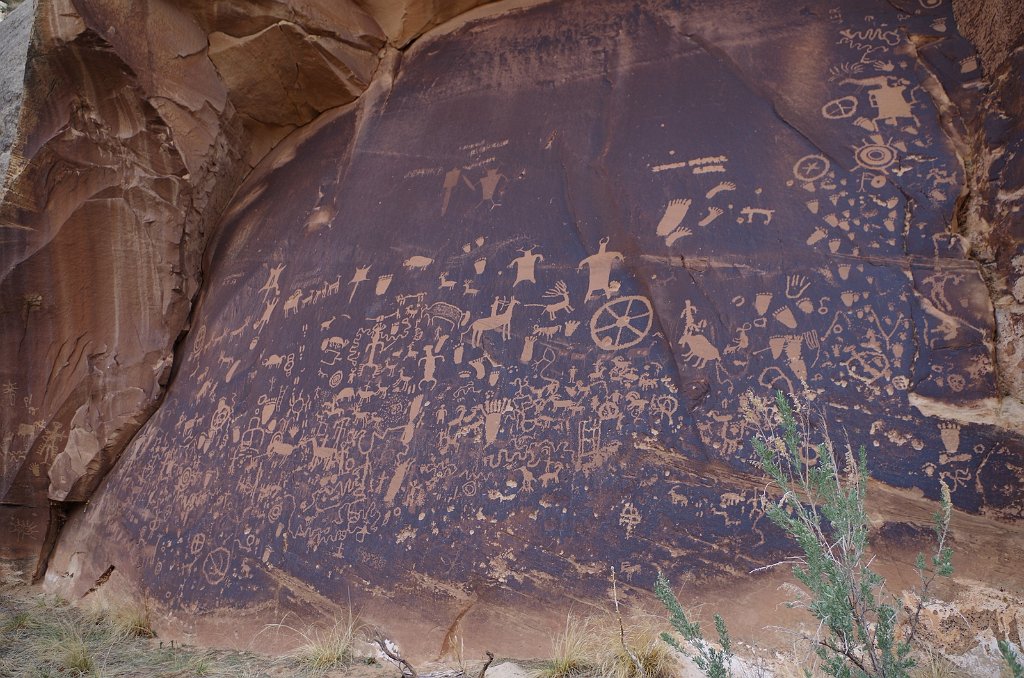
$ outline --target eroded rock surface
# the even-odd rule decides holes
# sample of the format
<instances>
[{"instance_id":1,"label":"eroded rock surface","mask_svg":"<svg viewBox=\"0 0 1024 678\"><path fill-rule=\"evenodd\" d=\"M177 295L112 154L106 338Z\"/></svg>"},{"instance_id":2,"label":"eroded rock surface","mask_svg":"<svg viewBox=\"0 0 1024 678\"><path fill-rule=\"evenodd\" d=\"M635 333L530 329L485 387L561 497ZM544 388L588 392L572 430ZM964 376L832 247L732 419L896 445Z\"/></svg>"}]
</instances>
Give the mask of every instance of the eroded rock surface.
<instances>
[{"instance_id":1,"label":"eroded rock surface","mask_svg":"<svg viewBox=\"0 0 1024 678\"><path fill-rule=\"evenodd\" d=\"M541 620L562 615L571 600L603 604L614 565L630 600L642 600L659 568L675 576L744 573L778 555L784 544L763 519L761 474L751 463L748 392L809 390L833 427L868 447L880 487L877 510L898 548L903 522L925 522L943 480L963 514L958 547L993 557L965 564L1019 591L1022 433L1020 407L998 374L991 279L957 227L979 163L970 135L994 120L985 79L947 4L935 2L850 2L821 10L736 0L712 3L565 2L496 9L386 54L358 102L322 115L278 144L237 192L208 252L203 289L166 399L136 437L98 495L66 528L51 568L51 579L81 593L110 567L192 629L244 643L244 625L216 628L218 613L264 620L290 612L321 613L351 599L418 653L436 655L459 624L498 643L547 642ZM240 92L233 107L255 106L265 94L232 52L250 42L272 51L295 40L294 28L275 20L242 38L210 38L210 57ZM245 116L240 132L270 140L316 108L311 97ZM339 73L341 54L317 48L311 71ZM139 408L131 392L110 413ZM404 42L394 27L381 32L392 45ZM1003 249L1021 246L1008 230Z\"/></svg>"},{"instance_id":2,"label":"eroded rock surface","mask_svg":"<svg viewBox=\"0 0 1024 678\"><path fill-rule=\"evenodd\" d=\"M570 600L603 606L613 565L628 604L642 604L656 570L712 578L746 571L778 555L783 544L762 518L761 475L750 463L747 391L810 389L832 424L872 450L876 514L887 550L913 542L943 479L959 507L957 547L978 557L957 565L978 580L1019 594L1024 272L1021 226L1021 54L995 0L952 9L937 0L844 3L821 8L753 3L518 2L473 12L415 42L418 36L477 2L140 2L43 0L0 23L5 61L0 149L11 157L0 208L0 547L5 555L37 557L59 538L48 581L79 596L109 578L150 598L169 629L245 645L253 626L217 624L222 614L260 626L288 614L324 615L353 600L422 657L445 651L456 635L471 646L547 650L547 620L563 618ZM132 438L123 462L96 496L94 490ZM59 533L67 507L93 500ZM958 30L984 45L979 57Z\"/></svg>"},{"instance_id":3,"label":"eroded rock surface","mask_svg":"<svg viewBox=\"0 0 1024 678\"><path fill-rule=\"evenodd\" d=\"M44 557L68 505L85 501L161 398L172 367L174 344L187 329L191 303L201 283L200 260L216 221L243 176L283 137L327 110L355 101L374 76L388 37L375 18L353 2L195 2L43 0L25 3L3 22L0 168L4 173L0 221L0 451L0 521L9 535L0 545L6 556ZM401 23L399 33L408 41L436 19L427 6L408 2L411 23Z\"/></svg>"},{"instance_id":4,"label":"eroded rock surface","mask_svg":"<svg viewBox=\"0 0 1024 678\"><path fill-rule=\"evenodd\" d=\"M1024 70L1024 11L1001 0L985 0L981 2L954 2L956 17L965 35L978 45L980 62L988 87L978 113L984 120L968 126L964 135L972 160L968 181L970 189L957 225L957 231L964 236L973 257L981 262L995 307L996 319L996 354L999 367L998 379L1001 392L1019 400L1024 399L1024 229L1020 216L1024 205L1024 132L1019 123L1024 106L1024 92L1021 75ZM961 94L961 100L973 98ZM972 64L968 55L966 65Z\"/></svg>"},{"instance_id":5,"label":"eroded rock surface","mask_svg":"<svg viewBox=\"0 0 1024 678\"><path fill-rule=\"evenodd\" d=\"M4 184L2 180L10 160L10 151L15 141L23 91L23 79L33 16L34 4L31 0L22 5L5 18L6 24L3 30L6 39L0 46L0 61L4 66L0 73L0 200L3 196Z\"/></svg>"}]
</instances>

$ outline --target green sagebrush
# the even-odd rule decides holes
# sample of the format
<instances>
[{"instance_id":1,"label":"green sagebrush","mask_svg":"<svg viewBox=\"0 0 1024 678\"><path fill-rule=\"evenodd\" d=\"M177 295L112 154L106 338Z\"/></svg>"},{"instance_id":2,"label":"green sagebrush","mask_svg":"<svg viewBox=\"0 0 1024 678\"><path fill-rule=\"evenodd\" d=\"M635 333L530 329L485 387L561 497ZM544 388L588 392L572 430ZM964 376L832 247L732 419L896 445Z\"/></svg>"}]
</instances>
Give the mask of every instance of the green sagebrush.
<instances>
[{"instance_id":1,"label":"green sagebrush","mask_svg":"<svg viewBox=\"0 0 1024 678\"><path fill-rule=\"evenodd\" d=\"M951 512L949 488L943 483L939 510L934 517L933 529L938 545L930 560L919 554L915 566L920 579L916 609L907 610L884 588L884 579L869 566L868 543L870 527L865 506L868 478L867 459L863 446L856 455L848 445L842 469L825 429L824 442L815 446L807 442L810 426L806 416L799 423L789 399L778 391L771 431L751 441L761 464L779 498L767 503L766 515L798 544L801 554L782 562L793 565L793 574L806 587L804 606L820 622L818 633L811 639L823 673L838 678L907 678L915 663L910 654L922 610L929 600L928 592L935 578L952 575L951 550L946 546ZM721 651L704 642L699 626L690 621L661 574L654 591L670 612L672 626L697 652L690 656L706 676L728 678L730 651L724 622L715 615ZM676 639L665 634L668 643L677 649L684 650Z\"/></svg>"},{"instance_id":2,"label":"green sagebrush","mask_svg":"<svg viewBox=\"0 0 1024 678\"><path fill-rule=\"evenodd\" d=\"M730 662L732 657L731 646L724 619L716 613L714 620L721 649L716 648L704 640L699 624L689 619L674 593L663 573L659 572L655 587L655 594L667 608L670 614L670 624L696 652L692 653L670 634L662 633L661 638L673 648L692 659L695 665L709 678L727 678L731 677Z\"/></svg>"},{"instance_id":3,"label":"green sagebrush","mask_svg":"<svg viewBox=\"0 0 1024 678\"><path fill-rule=\"evenodd\" d=\"M1018 658L1019 652L1008 640L999 640L997 644L1001 655L1007 664L1012 674L1013 678L1024 678L1024 667Z\"/></svg>"}]
</instances>

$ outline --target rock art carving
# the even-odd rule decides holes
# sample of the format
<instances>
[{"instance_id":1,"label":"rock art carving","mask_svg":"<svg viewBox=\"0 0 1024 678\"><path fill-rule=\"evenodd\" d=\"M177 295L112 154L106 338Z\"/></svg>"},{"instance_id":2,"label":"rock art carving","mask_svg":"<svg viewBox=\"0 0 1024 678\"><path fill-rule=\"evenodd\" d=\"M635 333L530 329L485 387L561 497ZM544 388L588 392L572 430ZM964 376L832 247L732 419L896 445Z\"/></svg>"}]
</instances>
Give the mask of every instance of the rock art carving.
<instances>
[{"instance_id":1,"label":"rock art carving","mask_svg":"<svg viewBox=\"0 0 1024 678\"><path fill-rule=\"evenodd\" d=\"M620 252L606 250L610 238L605 237L600 240L598 252L583 259L576 270L581 271L584 267L588 267L589 277L588 288L584 300L589 301L594 294L603 293L608 299L617 292L620 286L618 282L610 280L613 263L625 259Z\"/></svg>"},{"instance_id":2,"label":"rock art carving","mask_svg":"<svg viewBox=\"0 0 1024 678\"><path fill-rule=\"evenodd\" d=\"M393 581L406 609L443 612L407 622L424 639L483 591L522 600L561 600L543 582L570 581L579 600L601 600L606 565L627 563L632 586L648 588L655 568L718 575L775 557L780 547L746 481L751 469L747 390L807 390L837 424L879 450L872 470L881 485L933 496L939 478L949 481L957 506L982 528L1020 521L1019 432L995 414L965 416L958 403L989 403L1000 393L991 343L996 321L986 280L948 227L967 177L948 141L950 132L922 84L923 62L948 49L954 67L937 70L954 107L974 105L980 74L959 64L968 52L945 6L899 16L888 6L865 11L847 4L810 17L780 5L768 16L751 4L751 19L789 28L811 23L825 38L799 84L774 64L790 63L792 32L723 46L731 67L670 26L675 18L661 3L638 3L627 21L620 6L602 1L537 4L501 18L475 17L466 31L442 32L408 48L390 82L289 137L263 140L278 149L235 195L209 253L210 268L173 371L168 394L53 556L54 573L83 561L70 587L93 580L111 561L182 619L206 604L262 609L313 593L333 600ZM4 363L0 352L4 493L52 486L77 492L74 465L115 433L99 431L111 419L95 402L56 418L47 408L56 391ZM59 315L54 295L26 279L5 288L4 334L51 346L58 364L84 375L102 373L123 358L107 335L52 341L36 329ZM4 503L0 521L20 546L42 538L40 526ZM692 6L693 29L724 24L720 2ZM756 60L757 81L795 107L780 114L745 82ZM133 393L111 394L111 409L130 411ZM608 86L629 94L602 106ZM779 120L799 114L805 135ZM692 98L712 78L716 96ZM501 53L502 69L479 56ZM906 34L933 37L909 47ZM539 63L559 74L547 82ZM541 84L546 111L536 112ZM731 546L709 554L707 543Z\"/></svg>"}]
</instances>

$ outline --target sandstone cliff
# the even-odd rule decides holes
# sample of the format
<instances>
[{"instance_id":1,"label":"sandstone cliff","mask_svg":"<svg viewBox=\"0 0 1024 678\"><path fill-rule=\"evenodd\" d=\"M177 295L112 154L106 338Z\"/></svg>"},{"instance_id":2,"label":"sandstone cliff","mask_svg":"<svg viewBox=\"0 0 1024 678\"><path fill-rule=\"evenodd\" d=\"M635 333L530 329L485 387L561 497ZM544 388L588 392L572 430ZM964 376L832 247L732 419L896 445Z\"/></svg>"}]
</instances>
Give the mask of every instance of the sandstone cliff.
<instances>
[{"instance_id":1,"label":"sandstone cliff","mask_svg":"<svg viewBox=\"0 0 1024 678\"><path fill-rule=\"evenodd\" d=\"M935 1L851 2L810 9L745 1L503 3L475 10L419 36L473 4L264 2L245 12L234 3L38 2L2 208L2 507L8 554L37 558L52 584L81 594L113 567L121 584L154 598L181 629L242 643L243 627L218 628L219 614L266 620L290 611L321 612L354 597L422 654L436 652L458 624L472 624L481 638L511 620L522 622L518 639L543 639L524 619L563 610L570 599L602 604L610 565L622 572L630 599L642 602L657 569L714 578L747 571L778 555L784 544L762 519L761 480L746 447L748 391L809 390L832 424L872 451L877 516L893 552L910 545L943 479L954 489L960 549L990 556L960 564L970 577L1019 592L1022 512L1024 238L1020 232L1021 48L1002 35L980 56L957 29L984 43L991 14Z\"/></svg>"}]
</instances>

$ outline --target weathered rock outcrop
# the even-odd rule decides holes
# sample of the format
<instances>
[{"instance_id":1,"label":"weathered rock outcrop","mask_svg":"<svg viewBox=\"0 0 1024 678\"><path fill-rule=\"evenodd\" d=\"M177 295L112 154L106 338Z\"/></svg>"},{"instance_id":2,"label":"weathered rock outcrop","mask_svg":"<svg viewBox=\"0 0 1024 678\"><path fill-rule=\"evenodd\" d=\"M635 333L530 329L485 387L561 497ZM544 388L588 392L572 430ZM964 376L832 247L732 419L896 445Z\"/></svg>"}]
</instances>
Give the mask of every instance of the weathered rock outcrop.
<instances>
[{"instance_id":1,"label":"weathered rock outcrop","mask_svg":"<svg viewBox=\"0 0 1024 678\"><path fill-rule=\"evenodd\" d=\"M45 0L20 7L2 26L4 41L2 167L5 172L0 210L0 380L4 407L0 427L0 521L12 528L2 547L11 556L38 557L49 525L51 539L67 502L84 502L162 396L171 367L174 344L187 328L191 304L200 284L200 257L216 219L243 176L283 137L327 110L353 101L370 82L388 37L371 16L351 2L160 2ZM413 2L409 17L394 28L406 40L430 24L430 12Z\"/></svg>"},{"instance_id":2,"label":"weathered rock outcrop","mask_svg":"<svg viewBox=\"0 0 1024 678\"><path fill-rule=\"evenodd\" d=\"M521 630L493 642L540 641L544 615L564 611L569 600L601 605L614 565L632 601L642 601L657 569L710 577L746 571L778 555L782 542L763 520L762 480L749 455L748 391L808 390L833 427L872 450L877 517L894 550L928 515L941 480L950 484L959 514L958 547L992 557L960 564L973 578L1021 592L1022 412L1012 350L1022 336L999 290L1013 291L1022 240L1013 223L1019 166L1007 145L1021 138L1020 123L998 117L1018 100L1011 85L993 92L947 4L852 1L823 10L740 1L683 3L592 1L496 5L409 41L442 16L419 5L397 15L373 1L339 8L299 3L242 15L228 3L151 6L148 12L41 7L34 42L45 56L28 74L32 123L11 171L11 265L4 284L4 375L13 374L11 422L34 407L43 423L15 430L5 451L5 502L92 499L64 529L49 569L50 583L81 594L111 568L187 630L245 643L245 624L218 627L219 613L266 622L292 611L321 614L352 599L421 655L440 650L462 624L470 644L509 624ZM170 381L166 397L97 493L92 489ZM179 21L195 27L192 41L162 39ZM89 235L104 222L119 224L112 240ZM189 316L190 328L171 363L173 338ZM53 102L37 94L54 78L61 82ZM5 545L38 547L38 532ZM222 215L228 192L256 164ZM96 72L120 86L96 88Z\"/></svg>"},{"instance_id":3,"label":"weathered rock outcrop","mask_svg":"<svg viewBox=\"0 0 1024 678\"><path fill-rule=\"evenodd\" d=\"M968 177L969 192L963 204L957 230L965 237L971 256L981 262L995 307L996 325L996 353L1000 392L1020 400L1024 398L1024 236L1024 224L1020 218L1024 203L1024 133L1020 121L1024 105L1024 87L1021 82L1024 71L1024 13L1019 6L999 0L986 0L979 2L954 1L957 23L977 47L988 87L977 114L982 118L966 128L964 136L971 159Z\"/></svg>"},{"instance_id":4,"label":"weathered rock outcrop","mask_svg":"<svg viewBox=\"0 0 1024 678\"><path fill-rule=\"evenodd\" d=\"M5 41L0 44L0 63L4 64L4 68L0 71L0 178L4 175L9 164L11 147L14 143L23 92L23 79L33 16L34 4L31 0L22 5L20 9L6 18L7 23L4 28ZM0 199L3 198L4 185L0 180Z\"/></svg>"}]
</instances>

